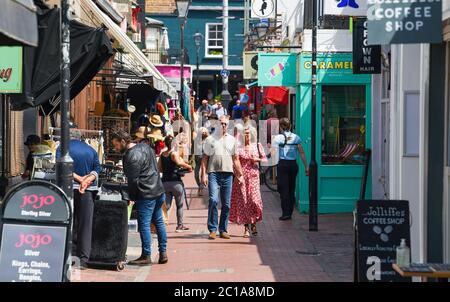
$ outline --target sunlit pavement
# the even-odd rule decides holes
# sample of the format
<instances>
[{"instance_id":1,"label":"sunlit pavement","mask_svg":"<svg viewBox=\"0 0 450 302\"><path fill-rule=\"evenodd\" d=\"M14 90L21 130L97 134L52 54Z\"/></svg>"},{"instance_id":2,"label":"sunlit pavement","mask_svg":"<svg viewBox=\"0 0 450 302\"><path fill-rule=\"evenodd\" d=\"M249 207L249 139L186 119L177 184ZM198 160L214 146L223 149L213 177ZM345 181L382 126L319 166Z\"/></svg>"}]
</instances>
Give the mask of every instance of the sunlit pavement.
<instances>
[{"instance_id":1,"label":"sunlit pavement","mask_svg":"<svg viewBox=\"0 0 450 302\"><path fill-rule=\"evenodd\" d=\"M107 282L184 281L241 281L245 282L254 281L342 281L347 282L353 280L352 263L352 214L326 215L319 216L319 232L308 232L308 216L295 213L291 221L279 221L280 211L278 194L263 188L264 214L263 220L258 226L258 237L243 238L243 227L233 224L229 225L230 240L221 239L209 240L206 226L207 214L207 197L202 198L197 196L197 189L189 189L196 187L191 174L184 178L191 206L189 210L185 209L185 225L191 229L183 233L175 233L176 219L174 204L170 214L170 224L168 228L168 250L169 262L163 265L155 264L145 267L128 266L122 271L98 269L90 269L83 271L75 271L76 281L99 282ZM137 258L140 254L140 242L138 233L130 232L129 238L128 259ZM156 263L159 255L155 252L152 256ZM155 239L152 250L157 251L157 244Z\"/></svg>"}]
</instances>

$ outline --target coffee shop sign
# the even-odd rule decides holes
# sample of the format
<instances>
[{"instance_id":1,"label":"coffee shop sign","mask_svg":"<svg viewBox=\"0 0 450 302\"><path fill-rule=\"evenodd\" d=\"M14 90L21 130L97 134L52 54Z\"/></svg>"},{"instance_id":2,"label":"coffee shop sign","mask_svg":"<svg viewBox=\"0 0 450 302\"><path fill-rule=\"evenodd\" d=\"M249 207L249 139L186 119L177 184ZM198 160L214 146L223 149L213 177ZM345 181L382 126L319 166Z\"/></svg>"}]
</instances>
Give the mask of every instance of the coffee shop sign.
<instances>
[{"instance_id":1,"label":"coffee shop sign","mask_svg":"<svg viewBox=\"0 0 450 302\"><path fill-rule=\"evenodd\" d=\"M406 31L419 31L424 25L423 19L432 18L432 8L429 6L418 5L418 6L413 5L415 3L421 4L430 3L437 3L442 1L440 0L368 0L368 5L372 5L367 9L367 15L369 20L376 20L389 19L393 20L385 23L385 32ZM402 5L396 6L382 6L382 5L399 4L407 4L405 3L411 4L411 6L406 6Z\"/></svg>"}]
</instances>

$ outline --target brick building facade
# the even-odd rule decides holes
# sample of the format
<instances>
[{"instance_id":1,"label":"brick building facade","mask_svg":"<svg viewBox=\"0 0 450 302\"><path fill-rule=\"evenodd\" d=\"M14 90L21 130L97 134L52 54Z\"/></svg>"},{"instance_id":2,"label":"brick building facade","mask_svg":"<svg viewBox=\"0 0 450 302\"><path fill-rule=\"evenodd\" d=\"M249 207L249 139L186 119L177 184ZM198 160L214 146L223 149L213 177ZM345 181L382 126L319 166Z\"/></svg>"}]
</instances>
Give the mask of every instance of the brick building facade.
<instances>
[{"instance_id":1,"label":"brick building facade","mask_svg":"<svg viewBox=\"0 0 450 302\"><path fill-rule=\"evenodd\" d=\"M176 5L175 0L146 0L145 11L147 13L163 13L161 14L169 13L173 13L176 9Z\"/></svg>"}]
</instances>

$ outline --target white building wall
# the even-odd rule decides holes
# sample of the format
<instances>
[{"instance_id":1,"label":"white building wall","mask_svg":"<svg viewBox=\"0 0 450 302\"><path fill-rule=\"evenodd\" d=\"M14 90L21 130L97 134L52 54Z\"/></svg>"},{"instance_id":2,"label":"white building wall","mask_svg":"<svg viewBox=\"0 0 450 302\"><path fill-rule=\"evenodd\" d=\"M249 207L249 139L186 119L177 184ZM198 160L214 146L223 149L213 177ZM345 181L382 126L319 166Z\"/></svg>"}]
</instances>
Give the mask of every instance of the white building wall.
<instances>
[{"instance_id":1,"label":"white building wall","mask_svg":"<svg viewBox=\"0 0 450 302\"><path fill-rule=\"evenodd\" d=\"M409 200L411 216L411 241L412 261L422 261L426 260L425 234L425 204L427 141L427 116L428 108L427 104L428 66L428 47L424 45L413 44L409 45L392 45L391 80L391 118L390 195L390 199L402 199ZM405 133L404 120L405 92L420 92L420 116L419 123L420 133L417 133L420 147L419 156L413 157L404 155L404 145Z\"/></svg>"}]
</instances>

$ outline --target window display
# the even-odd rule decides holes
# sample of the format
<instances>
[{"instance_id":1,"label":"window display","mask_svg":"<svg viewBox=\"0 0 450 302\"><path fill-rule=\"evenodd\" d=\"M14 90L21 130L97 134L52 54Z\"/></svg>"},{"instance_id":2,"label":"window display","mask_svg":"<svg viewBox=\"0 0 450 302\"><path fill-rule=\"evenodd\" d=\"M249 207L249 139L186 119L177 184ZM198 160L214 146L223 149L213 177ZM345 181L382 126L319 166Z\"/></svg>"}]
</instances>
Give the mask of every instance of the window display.
<instances>
[{"instance_id":1,"label":"window display","mask_svg":"<svg viewBox=\"0 0 450 302\"><path fill-rule=\"evenodd\" d=\"M346 86L338 85L324 85L322 88L322 164L363 164L363 153L365 146L366 102L365 86L361 85Z\"/></svg>"}]
</instances>

